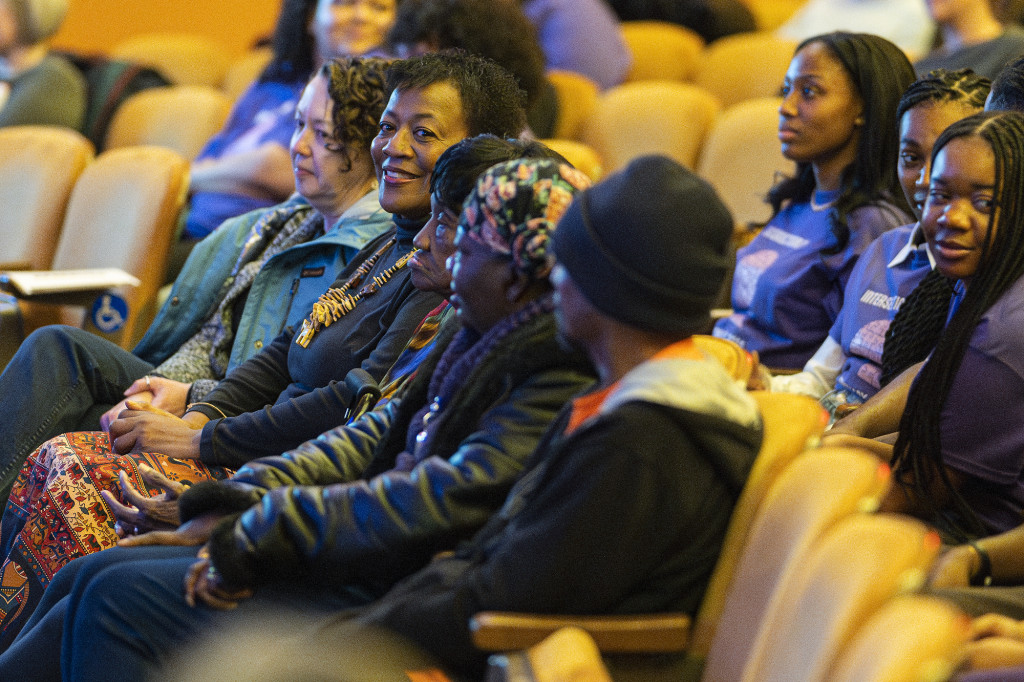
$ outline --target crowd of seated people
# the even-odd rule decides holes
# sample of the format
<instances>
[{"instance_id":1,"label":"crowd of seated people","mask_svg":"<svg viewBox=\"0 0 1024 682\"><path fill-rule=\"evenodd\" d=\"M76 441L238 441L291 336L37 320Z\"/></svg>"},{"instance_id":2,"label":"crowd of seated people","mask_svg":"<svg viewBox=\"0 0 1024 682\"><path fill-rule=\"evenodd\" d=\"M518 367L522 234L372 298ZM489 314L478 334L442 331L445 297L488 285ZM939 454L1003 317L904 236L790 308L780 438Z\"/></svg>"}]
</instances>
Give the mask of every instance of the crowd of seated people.
<instances>
[{"instance_id":1,"label":"crowd of seated people","mask_svg":"<svg viewBox=\"0 0 1024 682\"><path fill-rule=\"evenodd\" d=\"M798 391L821 401L835 421L823 442L864 448L892 466L893 483L880 509L918 518L937 529L948 547L933 569L929 591L978 617L969 667L1023 666L1024 446L1013 415L1024 402L1024 349L1017 333L1024 260L1024 124L1024 60L977 72L957 62L921 74L897 45L873 34L838 32L812 36L798 45L781 86L778 140L796 172L765 189L774 214L738 252L733 217L707 181L665 156L641 156L596 184L539 141L538 94L548 90L538 43L502 44L535 3L432 0L317 2L285 0L271 64L249 95L287 71L295 102L286 106L289 185L266 206L227 218L194 248L151 329L132 353L75 328L46 326L30 335L0 376L1 595L18 608L0 610L0 678L35 680L143 679L169 673L179 652L236 622L259 623L287 610L304 616L291 637L303 646L344 652L343 659L433 666L434 679L482 679L487 655L472 644L468 619L481 610L601 614L696 613L718 558L731 516L760 447L765 426L749 390ZM758 369L744 387L691 338L704 332L729 339L750 354ZM713 323L711 311L732 269L732 313ZM943 32L957 21L931 10L947 48L969 38ZM287 29L309 28L301 69ZM375 403L359 402L366 386L380 390ZM376 49L402 58L360 56Z\"/></svg>"}]
</instances>

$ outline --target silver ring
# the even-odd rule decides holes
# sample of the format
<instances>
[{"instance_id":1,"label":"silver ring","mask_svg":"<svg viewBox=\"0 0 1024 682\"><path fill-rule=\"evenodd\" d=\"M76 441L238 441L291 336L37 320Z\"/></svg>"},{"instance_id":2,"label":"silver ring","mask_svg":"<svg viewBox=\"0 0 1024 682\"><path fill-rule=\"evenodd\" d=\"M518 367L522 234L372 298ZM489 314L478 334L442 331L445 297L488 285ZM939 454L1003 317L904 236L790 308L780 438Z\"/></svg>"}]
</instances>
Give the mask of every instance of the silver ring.
<instances>
[{"instance_id":1,"label":"silver ring","mask_svg":"<svg viewBox=\"0 0 1024 682\"><path fill-rule=\"evenodd\" d=\"M147 375L144 377L146 382L147 390L151 391L152 389L151 388L150 377L151 376Z\"/></svg>"}]
</instances>

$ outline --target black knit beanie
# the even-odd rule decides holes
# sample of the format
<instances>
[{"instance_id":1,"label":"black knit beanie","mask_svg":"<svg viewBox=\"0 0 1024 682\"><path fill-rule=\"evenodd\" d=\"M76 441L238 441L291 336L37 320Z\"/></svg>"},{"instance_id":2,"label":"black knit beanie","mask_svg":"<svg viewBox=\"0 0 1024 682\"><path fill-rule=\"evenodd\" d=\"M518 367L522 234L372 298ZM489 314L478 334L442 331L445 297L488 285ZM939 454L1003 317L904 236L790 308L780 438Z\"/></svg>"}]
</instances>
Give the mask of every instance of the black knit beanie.
<instances>
[{"instance_id":1,"label":"black knit beanie","mask_svg":"<svg viewBox=\"0 0 1024 682\"><path fill-rule=\"evenodd\" d=\"M588 301L604 314L637 328L687 336L710 328L710 310L717 298L729 265L729 243L733 226L732 217L711 186L686 168L663 156L646 156L635 159L626 168L578 195L558 225L553 238L556 259L567 271Z\"/></svg>"}]
</instances>

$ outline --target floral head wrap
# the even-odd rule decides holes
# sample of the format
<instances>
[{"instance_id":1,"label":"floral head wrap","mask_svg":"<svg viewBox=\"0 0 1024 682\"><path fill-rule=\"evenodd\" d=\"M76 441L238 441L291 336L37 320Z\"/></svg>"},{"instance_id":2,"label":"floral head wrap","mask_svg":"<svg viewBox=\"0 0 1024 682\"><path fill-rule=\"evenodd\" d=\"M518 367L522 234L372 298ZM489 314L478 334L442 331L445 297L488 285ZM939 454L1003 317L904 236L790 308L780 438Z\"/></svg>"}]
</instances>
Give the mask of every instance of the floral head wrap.
<instances>
[{"instance_id":1,"label":"floral head wrap","mask_svg":"<svg viewBox=\"0 0 1024 682\"><path fill-rule=\"evenodd\" d=\"M458 227L467 237L486 245L495 253L508 255L516 269L533 280L547 277L555 263L550 246L550 235L577 193L590 186L591 182L585 175L568 165L551 159L520 159L494 165L482 175L465 202Z\"/></svg>"}]
</instances>

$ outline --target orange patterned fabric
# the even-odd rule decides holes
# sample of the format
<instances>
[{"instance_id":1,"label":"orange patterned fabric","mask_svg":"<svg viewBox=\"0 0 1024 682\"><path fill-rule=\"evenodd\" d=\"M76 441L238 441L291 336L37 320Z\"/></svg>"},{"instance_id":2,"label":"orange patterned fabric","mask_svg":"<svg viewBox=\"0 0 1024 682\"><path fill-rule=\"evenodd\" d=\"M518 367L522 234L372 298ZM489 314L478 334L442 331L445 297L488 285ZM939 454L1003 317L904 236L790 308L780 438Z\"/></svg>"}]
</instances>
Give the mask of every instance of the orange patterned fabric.
<instances>
[{"instance_id":1,"label":"orange patterned fabric","mask_svg":"<svg viewBox=\"0 0 1024 682\"><path fill-rule=\"evenodd\" d=\"M49 440L32 453L19 474L0 522L0 549L3 553L3 562L0 566L0 648L7 646L30 615L53 575L74 558L114 546L117 541L112 512L100 495L101 490L109 490L122 500L118 479L123 470L137 489L152 496L163 492L158 489L150 491L143 482L138 466L143 462L171 480L189 485L202 480L223 479L231 473L228 469L207 466L196 460L172 459L159 454L115 455L110 452L108 436L102 432L78 432L65 434Z\"/></svg>"}]
</instances>

